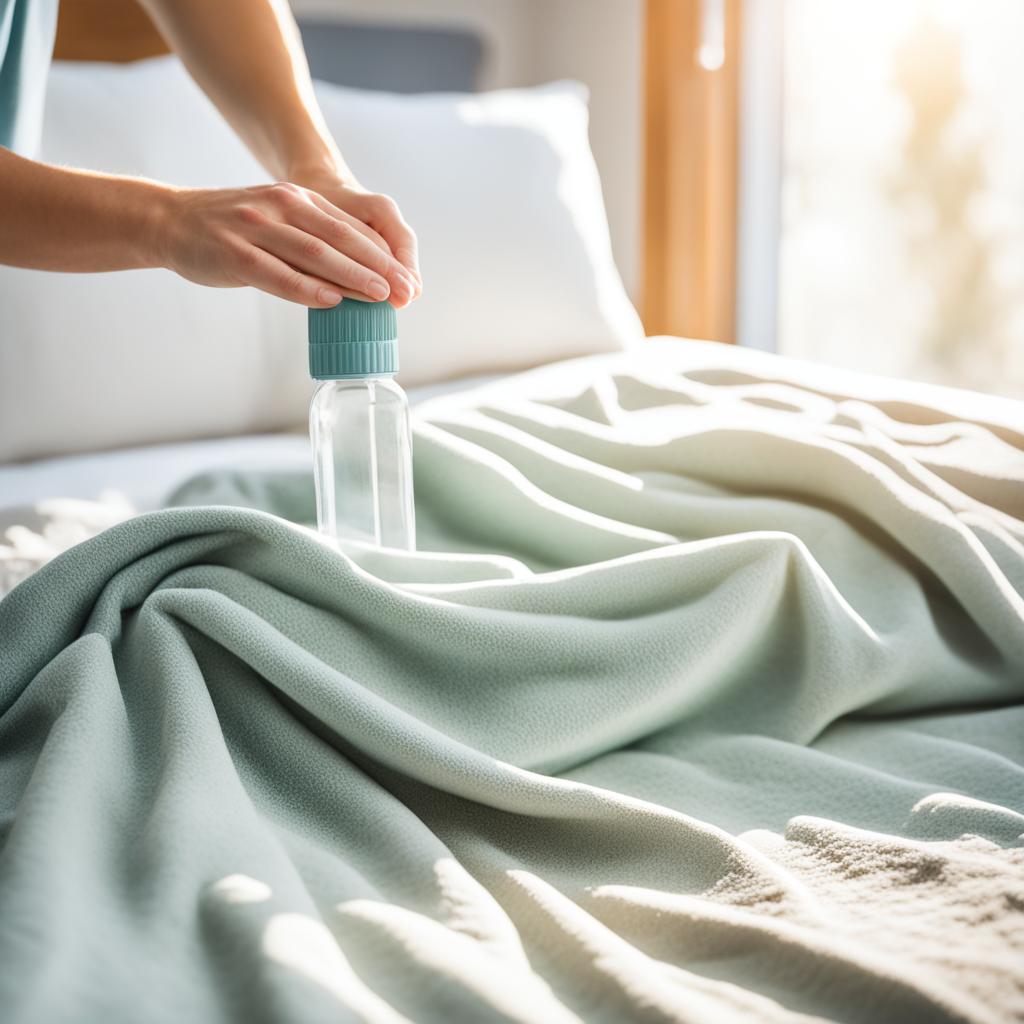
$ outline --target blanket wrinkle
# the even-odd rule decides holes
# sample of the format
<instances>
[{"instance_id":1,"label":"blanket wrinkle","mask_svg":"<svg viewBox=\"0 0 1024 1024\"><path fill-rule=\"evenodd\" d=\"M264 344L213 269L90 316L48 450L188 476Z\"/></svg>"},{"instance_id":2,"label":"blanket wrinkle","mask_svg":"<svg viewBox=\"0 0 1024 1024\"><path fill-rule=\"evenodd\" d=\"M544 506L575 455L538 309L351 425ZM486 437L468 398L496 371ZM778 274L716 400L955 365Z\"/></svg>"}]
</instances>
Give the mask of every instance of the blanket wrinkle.
<instances>
[{"instance_id":1,"label":"blanket wrinkle","mask_svg":"<svg viewBox=\"0 0 1024 1024\"><path fill-rule=\"evenodd\" d=\"M627 353L572 360L423 404L414 435L420 553L326 544L311 531L312 482L299 474L209 472L177 489L168 508L122 521L56 555L0 601L0 1002L11 1024L141 1021L597 1022L998 1024L1024 1018L1024 449L1019 405L913 385L842 376L775 357L694 342L654 341Z\"/></svg>"}]
</instances>

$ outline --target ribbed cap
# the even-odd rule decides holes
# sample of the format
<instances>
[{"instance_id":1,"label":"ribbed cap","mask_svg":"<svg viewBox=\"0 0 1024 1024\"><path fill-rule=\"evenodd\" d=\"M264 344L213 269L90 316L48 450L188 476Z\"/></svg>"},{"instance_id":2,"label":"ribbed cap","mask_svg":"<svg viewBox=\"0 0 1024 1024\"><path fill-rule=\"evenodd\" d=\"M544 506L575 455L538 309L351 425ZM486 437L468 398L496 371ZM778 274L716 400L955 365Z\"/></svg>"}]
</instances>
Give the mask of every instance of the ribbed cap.
<instances>
[{"instance_id":1,"label":"ribbed cap","mask_svg":"<svg viewBox=\"0 0 1024 1024\"><path fill-rule=\"evenodd\" d=\"M312 377L319 380L373 376L396 373L398 369L397 323L394 308L387 302L371 303L345 298L337 306L326 309L310 309L308 315L309 369Z\"/></svg>"}]
</instances>

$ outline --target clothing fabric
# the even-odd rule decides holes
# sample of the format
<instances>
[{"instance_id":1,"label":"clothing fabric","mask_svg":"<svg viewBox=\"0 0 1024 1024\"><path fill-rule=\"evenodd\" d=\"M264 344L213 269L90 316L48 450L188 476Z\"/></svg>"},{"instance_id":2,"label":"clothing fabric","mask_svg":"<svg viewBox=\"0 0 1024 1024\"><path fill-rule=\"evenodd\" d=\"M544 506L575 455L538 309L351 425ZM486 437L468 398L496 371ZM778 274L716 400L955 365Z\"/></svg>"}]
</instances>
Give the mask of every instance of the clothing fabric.
<instances>
[{"instance_id":1,"label":"clothing fabric","mask_svg":"<svg viewBox=\"0 0 1024 1024\"><path fill-rule=\"evenodd\" d=\"M41 136L47 73L50 65L55 38L58 4L57 0L0 0L0 145L27 156L36 156Z\"/></svg>"}]
</instances>

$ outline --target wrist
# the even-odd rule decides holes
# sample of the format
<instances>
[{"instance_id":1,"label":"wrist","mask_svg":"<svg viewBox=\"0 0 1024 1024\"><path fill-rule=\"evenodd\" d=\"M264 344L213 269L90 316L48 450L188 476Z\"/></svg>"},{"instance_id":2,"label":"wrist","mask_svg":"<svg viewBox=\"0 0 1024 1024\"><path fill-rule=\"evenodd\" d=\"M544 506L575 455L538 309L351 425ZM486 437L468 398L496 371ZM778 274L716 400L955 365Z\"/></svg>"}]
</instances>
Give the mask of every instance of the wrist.
<instances>
[{"instance_id":1,"label":"wrist","mask_svg":"<svg viewBox=\"0 0 1024 1024\"><path fill-rule=\"evenodd\" d=\"M134 229L132 235L136 252L137 266L147 268L159 267L173 269L173 249L171 237L178 216L176 212L179 195L183 190L160 183L148 181L134 182L137 193L134 208Z\"/></svg>"},{"instance_id":2,"label":"wrist","mask_svg":"<svg viewBox=\"0 0 1024 1024\"><path fill-rule=\"evenodd\" d=\"M287 169L286 180L314 191L319 191L323 188L341 186L359 187L355 177L339 155L325 155L319 158L302 160L290 163Z\"/></svg>"}]
</instances>

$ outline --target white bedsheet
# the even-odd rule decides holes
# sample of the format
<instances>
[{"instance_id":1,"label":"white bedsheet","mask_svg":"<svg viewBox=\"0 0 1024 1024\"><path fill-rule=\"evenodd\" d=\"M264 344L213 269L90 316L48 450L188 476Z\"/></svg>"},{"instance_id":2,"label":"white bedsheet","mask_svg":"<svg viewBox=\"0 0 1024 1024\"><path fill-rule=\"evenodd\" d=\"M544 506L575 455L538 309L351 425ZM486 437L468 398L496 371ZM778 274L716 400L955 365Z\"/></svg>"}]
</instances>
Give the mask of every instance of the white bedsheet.
<instances>
[{"instance_id":1,"label":"white bedsheet","mask_svg":"<svg viewBox=\"0 0 1024 1024\"><path fill-rule=\"evenodd\" d=\"M0 466L0 510L21 509L52 498L98 499L106 492L116 492L139 512L158 508L165 497L179 484L197 473L226 468L277 471L311 466L308 436L299 431L287 434L251 435L130 448L52 458ZM413 404L495 380L494 376L474 377L411 389L408 396ZM11 520L11 516L0 515L0 520Z\"/></svg>"}]
</instances>

